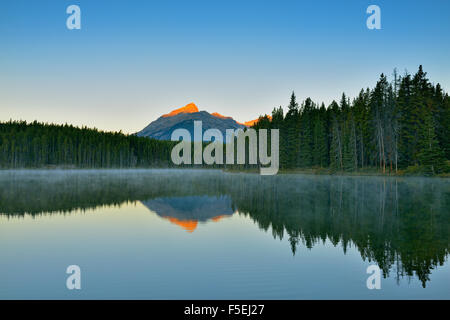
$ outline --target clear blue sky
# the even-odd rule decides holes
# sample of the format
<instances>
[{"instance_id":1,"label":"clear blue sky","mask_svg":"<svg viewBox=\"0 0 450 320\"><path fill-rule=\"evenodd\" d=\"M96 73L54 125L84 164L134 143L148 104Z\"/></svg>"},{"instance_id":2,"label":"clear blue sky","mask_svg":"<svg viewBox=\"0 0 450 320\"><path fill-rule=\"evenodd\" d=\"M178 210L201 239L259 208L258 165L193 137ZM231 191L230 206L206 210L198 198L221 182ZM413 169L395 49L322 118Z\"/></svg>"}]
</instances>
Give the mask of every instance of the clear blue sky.
<instances>
[{"instance_id":1,"label":"clear blue sky","mask_svg":"<svg viewBox=\"0 0 450 320\"><path fill-rule=\"evenodd\" d=\"M395 66L402 74L405 69L413 73L421 63L432 82L440 82L446 91L450 90L450 1L442 0L416 1L351 1L216 0L200 1L104 1L96 0L68 1L62 0L44 1L1 0L0 5L0 120L19 119L83 125L108 130L138 131L161 114L194 101L200 109L231 116L240 121L254 119L280 105L287 106L292 90L302 100L309 96L315 101L329 103L345 92L353 98L362 87L373 86L381 73L391 74ZM81 30L67 30L66 25L66 7L75 3L81 7ZM371 3L381 7L381 30L369 30L366 26L366 9Z\"/></svg>"}]
</instances>

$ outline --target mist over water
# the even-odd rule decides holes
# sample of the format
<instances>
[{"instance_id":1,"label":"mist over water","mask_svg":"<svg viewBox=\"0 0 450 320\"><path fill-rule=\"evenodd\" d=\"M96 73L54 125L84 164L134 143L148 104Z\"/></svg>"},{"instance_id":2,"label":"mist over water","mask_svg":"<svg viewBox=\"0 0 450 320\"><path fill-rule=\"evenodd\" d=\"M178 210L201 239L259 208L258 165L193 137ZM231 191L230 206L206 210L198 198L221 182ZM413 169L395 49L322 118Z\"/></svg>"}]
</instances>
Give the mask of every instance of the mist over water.
<instances>
[{"instance_id":1,"label":"mist over water","mask_svg":"<svg viewBox=\"0 0 450 320\"><path fill-rule=\"evenodd\" d=\"M262 176L255 174L229 173L213 170L67 170L56 171L21 170L0 172L0 298L128 298L132 299L199 298L217 299L256 298L450 298L448 287L450 276L448 261L450 238L450 183L447 179L293 175ZM65 288L65 268L71 264L80 264L83 276L83 289L75 293ZM366 288L366 267L370 264L377 264L383 272L382 289L375 292Z\"/></svg>"}]
</instances>

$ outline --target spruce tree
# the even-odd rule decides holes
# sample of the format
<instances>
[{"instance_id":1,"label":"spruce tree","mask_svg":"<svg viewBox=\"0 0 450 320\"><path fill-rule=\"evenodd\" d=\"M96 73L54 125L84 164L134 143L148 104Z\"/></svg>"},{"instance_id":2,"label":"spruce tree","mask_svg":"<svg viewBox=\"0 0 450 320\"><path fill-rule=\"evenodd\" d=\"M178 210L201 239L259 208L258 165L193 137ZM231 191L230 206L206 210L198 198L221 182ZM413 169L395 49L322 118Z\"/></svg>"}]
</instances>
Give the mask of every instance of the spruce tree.
<instances>
[{"instance_id":1,"label":"spruce tree","mask_svg":"<svg viewBox=\"0 0 450 320\"><path fill-rule=\"evenodd\" d=\"M432 116L430 112L426 112L424 115L423 123L421 126L419 136L418 153L417 153L419 164L424 167L427 173L435 174L441 172L443 168L444 164L444 159L442 149L440 148L436 134Z\"/></svg>"}]
</instances>

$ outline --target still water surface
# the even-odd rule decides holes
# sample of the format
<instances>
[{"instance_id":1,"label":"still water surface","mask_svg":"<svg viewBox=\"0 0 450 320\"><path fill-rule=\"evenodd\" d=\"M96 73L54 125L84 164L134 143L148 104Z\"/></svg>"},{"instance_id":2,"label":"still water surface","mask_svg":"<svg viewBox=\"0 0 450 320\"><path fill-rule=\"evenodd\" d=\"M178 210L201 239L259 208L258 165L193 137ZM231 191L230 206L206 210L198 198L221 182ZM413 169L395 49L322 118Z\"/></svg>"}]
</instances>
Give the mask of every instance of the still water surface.
<instances>
[{"instance_id":1,"label":"still water surface","mask_svg":"<svg viewBox=\"0 0 450 320\"><path fill-rule=\"evenodd\" d=\"M0 171L0 299L290 299L394 299L399 298L450 299L450 268L448 262L450 238L450 181L443 179L315 176L299 175L260 176L253 174L239 174L208 170L88 170L84 171ZM75 264L81 267L82 290L67 290L66 285L66 267ZM366 268L372 264L378 265L383 271L380 290L368 290Z\"/></svg>"}]
</instances>

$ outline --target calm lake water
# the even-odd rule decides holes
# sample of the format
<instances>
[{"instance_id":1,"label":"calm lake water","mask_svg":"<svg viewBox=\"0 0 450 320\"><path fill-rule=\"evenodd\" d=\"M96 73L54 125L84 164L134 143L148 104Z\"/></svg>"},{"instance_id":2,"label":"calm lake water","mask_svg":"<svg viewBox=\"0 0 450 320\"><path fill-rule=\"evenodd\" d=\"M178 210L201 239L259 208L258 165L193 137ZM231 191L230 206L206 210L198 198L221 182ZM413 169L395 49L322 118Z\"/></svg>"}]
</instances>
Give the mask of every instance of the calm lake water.
<instances>
[{"instance_id":1,"label":"calm lake water","mask_svg":"<svg viewBox=\"0 0 450 320\"><path fill-rule=\"evenodd\" d=\"M149 170L87 171L0 171L0 299L295 299L450 299L450 269L448 261L450 238L450 181L445 179L361 177L343 177L292 175L262 176L254 174L238 174L209 170ZM66 285L66 267L77 264L81 269L82 290L67 290ZM382 269L381 290L369 290L366 285L368 265L376 264Z\"/></svg>"}]
</instances>

